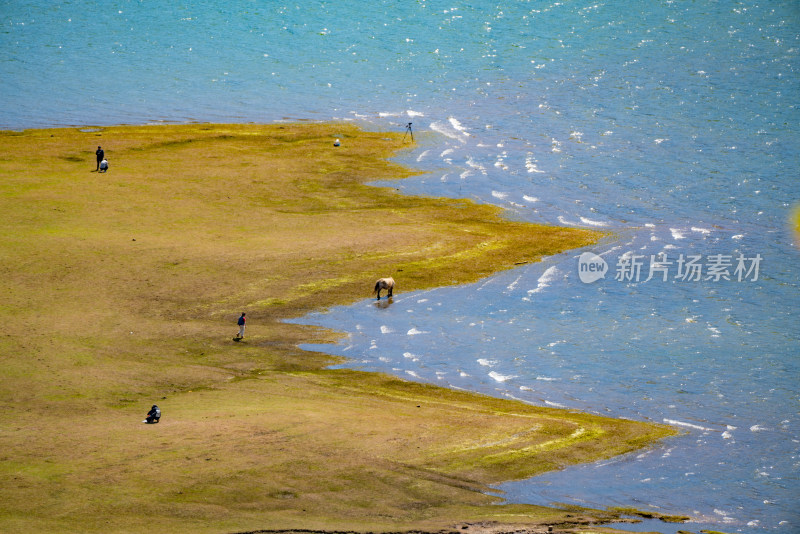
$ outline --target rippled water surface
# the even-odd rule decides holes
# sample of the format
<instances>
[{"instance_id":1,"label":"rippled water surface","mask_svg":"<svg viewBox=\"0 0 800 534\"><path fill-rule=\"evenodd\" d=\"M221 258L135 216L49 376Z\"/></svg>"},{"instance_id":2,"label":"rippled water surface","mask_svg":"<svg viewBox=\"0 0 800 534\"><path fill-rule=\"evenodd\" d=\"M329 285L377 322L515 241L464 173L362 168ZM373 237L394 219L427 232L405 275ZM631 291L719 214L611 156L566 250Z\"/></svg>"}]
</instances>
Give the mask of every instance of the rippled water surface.
<instances>
[{"instance_id":1,"label":"rippled water surface","mask_svg":"<svg viewBox=\"0 0 800 534\"><path fill-rule=\"evenodd\" d=\"M203 5L139 2L7 2L0 10L0 90L4 100L0 128L203 121L261 122L285 119L346 119L379 129L403 129L409 121L421 146L399 159L429 173L392 185L412 194L463 197L503 206L514 219L610 230L613 236L587 251L573 251L466 286L405 294L400 275L398 293L388 308L369 300L305 319L351 333L342 345L324 349L351 358L351 366L548 405L673 424L687 432L649 451L502 486L514 502L574 502L602 507L619 505L694 515L696 522L678 527L648 526L663 531L711 529L740 532L796 532L798 528L798 422L798 254L787 220L798 199L800 9L796 2L475 2L411 2L302 2L210 2ZM590 251L607 263L606 277L587 284L581 281L578 257ZM698 280L688 263L703 269Z\"/></svg>"}]
</instances>

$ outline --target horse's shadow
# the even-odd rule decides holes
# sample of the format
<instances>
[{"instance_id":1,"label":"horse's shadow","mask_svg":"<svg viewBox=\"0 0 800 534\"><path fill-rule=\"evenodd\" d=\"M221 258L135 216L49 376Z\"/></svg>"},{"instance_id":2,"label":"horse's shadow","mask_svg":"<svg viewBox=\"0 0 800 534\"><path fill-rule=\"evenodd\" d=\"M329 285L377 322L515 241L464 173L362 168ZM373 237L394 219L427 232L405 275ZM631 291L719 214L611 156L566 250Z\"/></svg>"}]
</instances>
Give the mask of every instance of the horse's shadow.
<instances>
[{"instance_id":1,"label":"horse's shadow","mask_svg":"<svg viewBox=\"0 0 800 534\"><path fill-rule=\"evenodd\" d=\"M393 302L393 298L391 297L387 297L386 299L382 300L376 300L375 303L375 307L381 309L385 309L389 307Z\"/></svg>"}]
</instances>

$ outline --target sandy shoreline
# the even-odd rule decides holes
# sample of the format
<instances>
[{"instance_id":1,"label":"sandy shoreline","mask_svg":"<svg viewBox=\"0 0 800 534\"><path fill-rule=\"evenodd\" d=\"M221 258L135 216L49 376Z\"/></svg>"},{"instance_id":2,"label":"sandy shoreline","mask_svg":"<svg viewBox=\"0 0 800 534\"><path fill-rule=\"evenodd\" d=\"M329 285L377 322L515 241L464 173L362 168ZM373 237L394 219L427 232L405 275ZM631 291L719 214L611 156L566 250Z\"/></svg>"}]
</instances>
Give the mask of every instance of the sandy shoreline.
<instances>
[{"instance_id":1,"label":"sandy shoreline","mask_svg":"<svg viewBox=\"0 0 800 534\"><path fill-rule=\"evenodd\" d=\"M615 519L620 514L501 504L481 487L632 451L674 433L667 427L539 407L367 373L330 369L331 356L297 349L299 343L333 342L340 334L281 321L367 297L376 278L393 274L404 291L475 281L501 269L590 243L597 233L506 221L497 208L460 200L401 197L390 188L366 187L363 182L407 176L415 172L386 161L394 152L408 148L396 134L364 132L348 124L197 125L71 128L0 133L0 207L7 215L0 240L8 305L0 311L8 332L1 345L6 370L0 400L9 411L24 405L28 424L3 423L0 445L14 461L0 470L5 508L0 515L0 527L25 531L146 532L156 519L169 532L301 532L425 531L500 532L511 524L535 533L540 526ZM142 429L140 412L156 400L163 409L162 423ZM102 144L110 161L109 173L93 173L93 149ZM249 322L245 340L233 344L236 317L246 309ZM21 156L31 144L38 146L34 157Z\"/></svg>"}]
</instances>

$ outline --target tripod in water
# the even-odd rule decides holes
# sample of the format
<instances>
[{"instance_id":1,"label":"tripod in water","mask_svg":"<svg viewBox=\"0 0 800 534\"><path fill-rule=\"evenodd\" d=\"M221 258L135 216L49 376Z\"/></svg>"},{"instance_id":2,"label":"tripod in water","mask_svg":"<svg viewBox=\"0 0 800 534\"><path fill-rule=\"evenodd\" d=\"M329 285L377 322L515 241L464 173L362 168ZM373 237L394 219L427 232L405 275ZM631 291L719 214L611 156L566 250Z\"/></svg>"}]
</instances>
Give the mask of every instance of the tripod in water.
<instances>
[{"instance_id":1,"label":"tripod in water","mask_svg":"<svg viewBox=\"0 0 800 534\"><path fill-rule=\"evenodd\" d=\"M409 134L412 142L414 141L412 127L411 129L412 124L411 122L407 123L407 124L403 139L403 141L405 141L406 135Z\"/></svg>"}]
</instances>

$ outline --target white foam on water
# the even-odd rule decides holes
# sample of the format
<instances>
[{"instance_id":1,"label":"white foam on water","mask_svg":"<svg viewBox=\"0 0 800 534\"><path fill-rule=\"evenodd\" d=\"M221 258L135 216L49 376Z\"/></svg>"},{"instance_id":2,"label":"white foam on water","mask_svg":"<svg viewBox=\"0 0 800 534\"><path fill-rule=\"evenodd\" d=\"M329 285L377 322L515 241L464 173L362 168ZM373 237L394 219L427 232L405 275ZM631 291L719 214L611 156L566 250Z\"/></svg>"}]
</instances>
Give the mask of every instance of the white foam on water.
<instances>
[{"instance_id":1,"label":"white foam on water","mask_svg":"<svg viewBox=\"0 0 800 534\"><path fill-rule=\"evenodd\" d=\"M478 287L478 291L482 290L486 287L492 285L496 281L491 278L489 278Z\"/></svg>"},{"instance_id":2,"label":"white foam on water","mask_svg":"<svg viewBox=\"0 0 800 534\"><path fill-rule=\"evenodd\" d=\"M476 361L481 365L491 367L497 364L497 360L490 360L481 358Z\"/></svg>"},{"instance_id":3,"label":"white foam on water","mask_svg":"<svg viewBox=\"0 0 800 534\"><path fill-rule=\"evenodd\" d=\"M713 431L713 429L694 424L676 420L672 419L668 419L664 418L662 422L676 426L680 426L699 430L708 431Z\"/></svg>"},{"instance_id":4,"label":"white foam on water","mask_svg":"<svg viewBox=\"0 0 800 534\"><path fill-rule=\"evenodd\" d=\"M546 400L544 402L546 405L558 408L566 408L566 405L559 403Z\"/></svg>"},{"instance_id":5,"label":"white foam on water","mask_svg":"<svg viewBox=\"0 0 800 534\"><path fill-rule=\"evenodd\" d=\"M493 197L501 200L505 200L508 196L508 193L496 191L492 191L491 194Z\"/></svg>"},{"instance_id":6,"label":"white foam on water","mask_svg":"<svg viewBox=\"0 0 800 534\"><path fill-rule=\"evenodd\" d=\"M536 197L529 196L527 195L523 195L523 199L528 202L532 202L535 203L535 202L539 202L539 199Z\"/></svg>"},{"instance_id":7,"label":"white foam on water","mask_svg":"<svg viewBox=\"0 0 800 534\"><path fill-rule=\"evenodd\" d=\"M424 334L430 333L428 332L419 330L415 327L412 327L409 331L408 329L407 335L410 336Z\"/></svg>"},{"instance_id":8,"label":"white foam on water","mask_svg":"<svg viewBox=\"0 0 800 534\"><path fill-rule=\"evenodd\" d=\"M525 166L528 173L543 173L546 172L538 168L538 161L533 157L532 153L528 152L525 162Z\"/></svg>"},{"instance_id":9,"label":"white foam on water","mask_svg":"<svg viewBox=\"0 0 800 534\"><path fill-rule=\"evenodd\" d=\"M597 221L583 217L580 217L580 219L584 224L592 226L597 226L604 227L608 226L608 224L600 221Z\"/></svg>"},{"instance_id":10,"label":"white foam on water","mask_svg":"<svg viewBox=\"0 0 800 534\"><path fill-rule=\"evenodd\" d=\"M408 352L404 352L403 355L405 358L410 359L414 362L420 361L419 360L419 358L415 355L412 353Z\"/></svg>"},{"instance_id":11,"label":"white foam on water","mask_svg":"<svg viewBox=\"0 0 800 534\"><path fill-rule=\"evenodd\" d=\"M415 378L420 379L421 379L420 375L419 375L415 372L412 370L405 370L405 373Z\"/></svg>"},{"instance_id":12,"label":"white foam on water","mask_svg":"<svg viewBox=\"0 0 800 534\"><path fill-rule=\"evenodd\" d=\"M731 523L735 521L735 520L731 515L729 512L722 510L718 509L714 509L714 513L717 515L722 517L722 521L725 523Z\"/></svg>"},{"instance_id":13,"label":"white foam on water","mask_svg":"<svg viewBox=\"0 0 800 534\"><path fill-rule=\"evenodd\" d=\"M732 235L731 239L738 240L742 239L745 236L742 234L738 234L733 236Z\"/></svg>"},{"instance_id":14,"label":"white foam on water","mask_svg":"<svg viewBox=\"0 0 800 534\"><path fill-rule=\"evenodd\" d=\"M509 291L513 291L516 287L519 281L521 280L522 276L518 276L513 282L507 286L507 288Z\"/></svg>"},{"instance_id":15,"label":"white foam on water","mask_svg":"<svg viewBox=\"0 0 800 534\"><path fill-rule=\"evenodd\" d=\"M466 164L470 166L471 168L479 170L481 174L486 175L488 174L486 168L481 164L477 162L471 156L466 159Z\"/></svg>"},{"instance_id":16,"label":"white foam on water","mask_svg":"<svg viewBox=\"0 0 800 534\"><path fill-rule=\"evenodd\" d=\"M615 246L617 247L612 247L612 248L606 251L599 254L600 256L604 256L610 254L619 250L623 247L619 246ZM580 256L575 256L576 258Z\"/></svg>"},{"instance_id":17,"label":"white foam on water","mask_svg":"<svg viewBox=\"0 0 800 534\"><path fill-rule=\"evenodd\" d=\"M503 375L494 371L492 371L487 374L496 381L499 382L504 382L506 381L517 377L517 375Z\"/></svg>"},{"instance_id":18,"label":"white foam on water","mask_svg":"<svg viewBox=\"0 0 800 534\"><path fill-rule=\"evenodd\" d=\"M691 227L691 230L694 232L700 233L704 235L707 235L711 233L711 230L699 227Z\"/></svg>"},{"instance_id":19,"label":"white foam on water","mask_svg":"<svg viewBox=\"0 0 800 534\"><path fill-rule=\"evenodd\" d=\"M407 110L406 113L408 116L413 118L416 117L423 117L425 116L424 113L411 110Z\"/></svg>"},{"instance_id":20,"label":"white foam on water","mask_svg":"<svg viewBox=\"0 0 800 534\"><path fill-rule=\"evenodd\" d=\"M556 381L559 379L550 377L544 376L536 376L536 380L547 381Z\"/></svg>"},{"instance_id":21,"label":"white foam on water","mask_svg":"<svg viewBox=\"0 0 800 534\"><path fill-rule=\"evenodd\" d=\"M554 266L550 266L542 275L538 280L538 284L536 288L528 291L529 296L531 294L540 292L551 284L557 277L558 269Z\"/></svg>"},{"instance_id":22,"label":"white foam on water","mask_svg":"<svg viewBox=\"0 0 800 534\"><path fill-rule=\"evenodd\" d=\"M466 140L456 132L454 132L449 128L440 122L434 120L429 127L431 130L441 134L449 138L458 140L462 143L466 143Z\"/></svg>"},{"instance_id":23,"label":"white foam on water","mask_svg":"<svg viewBox=\"0 0 800 534\"><path fill-rule=\"evenodd\" d=\"M380 328L381 333L384 334L389 334L394 332L394 331L391 327L384 325L383 324Z\"/></svg>"},{"instance_id":24,"label":"white foam on water","mask_svg":"<svg viewBox=\"0 0 800 534\"><path fill-rule=\"evenodd\" d=\"M451 148L449 148L440 153L440 157L442 157L442 158L454 152L455 150Z\"/></svg>"},{"instance_id":25,"label":"white foam on water","mask_svg":"<svg viewBox=\"0 0 800 534\"><path fill-rule=\"evenodd\" d=\"M757 424L752 426L751 425L750 430L752 432L758 432L767 430L766 428L760 425Z\"/></svg>"},{"instance_id":26,"label":"white foam on water","mask_svg":"<svg viewBox=\"0 0 800 534\"><path fill-rule=\"evenodd\" d=\"M465 136L469 136L469 133L467 133L466 128L455 118L451 116L448 120L454 129L459 132L463 135Z\"/></svg>"},{"instance_id":27,"label":"white foam on water","mask_svg":"<svg viewBox=\"0 0 800 534\"><path fill-rule=\"evenodd\" d=\"M420 154L415 161L420 162L430 153L430 150L426 150Z\"/></svg>"},{"instance_id":28,"label":"white foam on water","mask_svg":"<svg viewBox=\"0 0 800 534\"><path fill-rule=\"evenodd\" d=\"M527 171L530 173L534 173L541 174L545 173L545 171L538 168L536 164L526 164Z\"/></svg>"},{"instance_id":29,"label":"white foam on water","mask_svg":"<svg viewBox=\"0 0 800 534\"><path fill-rule=\"evenodd\" d=\"M682 233L680 229L670 228L670 231L672 235L673 239L684 239L685 237L683 233Z\"/></svg>"}]
</instances>

